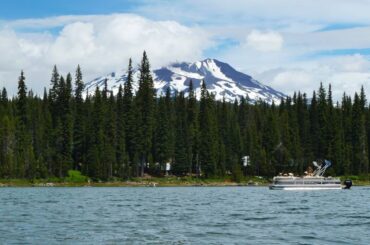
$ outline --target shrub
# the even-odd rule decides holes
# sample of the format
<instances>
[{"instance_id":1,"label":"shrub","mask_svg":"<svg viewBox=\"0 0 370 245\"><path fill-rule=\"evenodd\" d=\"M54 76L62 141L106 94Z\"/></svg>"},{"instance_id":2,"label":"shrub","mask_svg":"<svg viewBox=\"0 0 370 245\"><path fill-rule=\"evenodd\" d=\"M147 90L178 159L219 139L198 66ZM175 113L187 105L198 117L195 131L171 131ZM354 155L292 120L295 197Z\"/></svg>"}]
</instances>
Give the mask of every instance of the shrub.
<instances>
[{"instance_id":1,"label":"shrub","mask_svg":"<svg viewBox=\"0 0 370 245\"><path fill-rule=\"evenodd\" d=\"M238 183L240 183L241 182L243 178L243 174L241 168L238 164L234 164L232 168L232 180Z\"/></svg>"},{"instance_id":2,"label":"shrub","mask_svg":"<svg viewBox=\"0 0 370 245\"><path fill-rule=\"evenodd\" d=\"M74 170L69 170L68 173L68 177L66 179L67 182L71 182L78 183L87 182L88 178L87 176L82 175L80 171Z\"/></svg>"},{"instance_id":3,"label":"shrub","mask_svg":"<svg viewBox=\"0 0 370 245\"><path fill-rule=\"evenodd\" d=\"M359 180L359 177L354 175L350 176L346 176L345 180L346 179L357 180Z\"/></svg>"}]
</instances>

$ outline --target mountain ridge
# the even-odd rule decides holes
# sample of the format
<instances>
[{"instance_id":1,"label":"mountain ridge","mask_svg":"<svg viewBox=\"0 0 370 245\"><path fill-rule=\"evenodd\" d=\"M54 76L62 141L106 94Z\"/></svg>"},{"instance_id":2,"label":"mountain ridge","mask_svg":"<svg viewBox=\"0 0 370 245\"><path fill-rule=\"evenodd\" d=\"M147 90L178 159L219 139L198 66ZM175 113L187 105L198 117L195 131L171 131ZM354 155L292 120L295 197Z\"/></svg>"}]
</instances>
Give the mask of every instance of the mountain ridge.
<instances>
[{"instance_id":1,"label":"mountain ridge","mask_svg":"<svg viewBox=\"0 0 370 245\"><path fill-rule=\"evenodd\" d=\"M253 102L261 99L269 103L279 103L281 98L286 96L285 94L265 85L254 79L251 76L238 71L230 65L216 59L207 58L203 60L194 62L175 62L161 68L152 70L153 81L157 96L163 96L168 88L170 88L171 93L180 92L184 92L186 97L188 91L188 87L191 79L192 80L195 93L198 99L200 98L200 87L202 81L205 81L209 92L214 94L216 100L224 100L231 102L242 97L247 97ZM124 86L124 84L127 79L127 70L122 70L118 72L113 72L95 79L86 84L85 92L89 94L93 93L96 87L102 88L106 80L109 90L116 94L120 85ZM138 89L138 80L139 72L136 67L133 72L134 81L132 85L135 93Z\"/></svg>"}]
</instances>

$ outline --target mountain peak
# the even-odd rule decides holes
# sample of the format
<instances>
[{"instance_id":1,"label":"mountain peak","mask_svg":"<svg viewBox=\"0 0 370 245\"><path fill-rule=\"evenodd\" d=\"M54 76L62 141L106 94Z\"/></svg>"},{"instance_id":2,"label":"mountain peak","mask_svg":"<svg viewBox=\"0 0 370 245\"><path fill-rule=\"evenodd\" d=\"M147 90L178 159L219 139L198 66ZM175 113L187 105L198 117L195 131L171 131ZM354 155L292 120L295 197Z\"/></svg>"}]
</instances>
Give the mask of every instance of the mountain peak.
<instances>
[{"instance_id":1,"label":"mountain peak","mask_svg":"<svg viewBox=\"0 0 370 245\"><path fill-rule=\"evenodd\" d=\"M168 88L173 92L183 92L187 95L190 80L192 80L195 92L198 98L200 98L200 86L203 79L206 83L209 92L214 93L216 100L225 100L231 102L242 97L248 97L251 101L264 100L270 103L274 102L278 103L284 94L260 83L248 75L238 71L228 64L212 58L209 58L191 63L185 62L176 62L164 67L152 71L154 82L154 87L158 96L163 96ZM120 84L124 86L127 77L126 70L119 72L113 72L105 76L97 78L86 84L86 89L92 94L96 86L104 86L104 81L107 80L108 86L115 94ZM134 74L135 81L133 86L135 92L138 88L138 83L137 79L139 71L135 69Z\"/></svg>"}]
</instances>

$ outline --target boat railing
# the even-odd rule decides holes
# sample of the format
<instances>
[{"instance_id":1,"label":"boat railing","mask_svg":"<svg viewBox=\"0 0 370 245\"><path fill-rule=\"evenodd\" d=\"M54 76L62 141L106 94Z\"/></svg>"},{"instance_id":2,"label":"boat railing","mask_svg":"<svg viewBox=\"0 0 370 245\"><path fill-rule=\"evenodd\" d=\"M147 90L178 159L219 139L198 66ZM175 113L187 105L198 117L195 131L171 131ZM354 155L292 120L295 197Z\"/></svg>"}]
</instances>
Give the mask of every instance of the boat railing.
<instances>
[{"instance_id":1,"label":"boat railing","mask_svg":"<svg viewBox=\"0 0 370 245\"><path fill-rule=\"evenodd\" d=\"M322 165L318 165L317 162L314 161L313 164L316 168L317 169L313 172L313 176L323 176L327 168L329 168L331 166L331 162L327 160L324 160L324 163Z\"/></svg>"}]
</instances>

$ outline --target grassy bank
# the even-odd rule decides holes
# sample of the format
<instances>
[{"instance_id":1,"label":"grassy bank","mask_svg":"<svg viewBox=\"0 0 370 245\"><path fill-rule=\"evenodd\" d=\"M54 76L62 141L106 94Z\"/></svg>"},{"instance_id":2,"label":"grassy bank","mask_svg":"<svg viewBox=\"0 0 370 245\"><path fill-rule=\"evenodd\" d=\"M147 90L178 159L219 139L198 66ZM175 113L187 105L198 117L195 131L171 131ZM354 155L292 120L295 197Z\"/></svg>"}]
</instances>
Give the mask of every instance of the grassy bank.
<instances>
[{"instance_id":1,"label":"grassy bank","mask_svg":"<svg viewBox=\"0 0 370 245\"><path fill-rule=\"evenodd\" d=\"M340 178L342 182L347 179L353 180L352 181L354 186L370 186L370 175L362 175L358 176L340 176Z\"/></svg>"},{"instance_id":2,"label":"grassy bank","mask_svg":"<svg viewBox=\"0 0 370 245\"><path fill-rule=\"evenodd\" d=\"M57 178L41 179L35 179L31 180L25 179L0 179L0 187L90 187L144 187L148 186L149 187L194 186L266 186L270 183L271 179L257 176L245 177L241 178L238 183L230 177L220 178L206 178L184 177L169 176L167 177L155 177L135 178L125 181L120 180L100 181L92 181L87 178L74 178L69 177L62 179ZM350 179L353 181L354 186L370 186L370 179L363 176L340 176L341 180Z\"/></svg>"},{"instance_id":3,"label":"grassy bank","mask_svg":"<svg viewBox=\"0 0 370 245\"><path fill-rule=\"evenodd\" d=\"M120 180L102 181L93 181L89 180L83 181L77 180L79 181L72 180L68 178L62 179L55 178L47 179L35 179L31 180L23 179L0 179L0 187L76 187L82 187L86 186L97 187L127 187L154 186L158 187L185 186L248 186L246 185L255 186L265 186L269 183L268 179L260 177L247 177L240 180L240 182L236 182L229 178L202 178L169 176L160 178L157 177L135 178L125 181Z\"/></svg>"}]
</instances>

